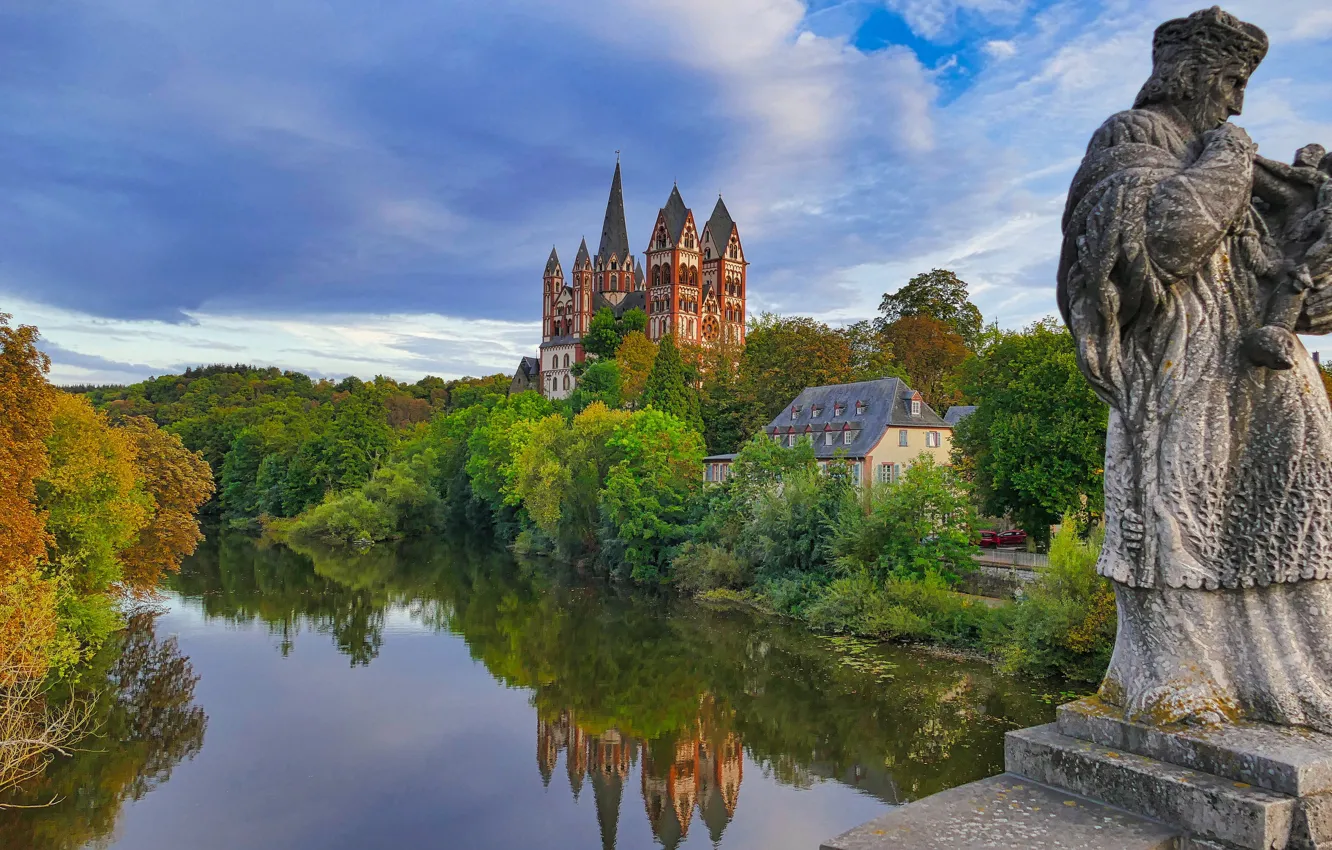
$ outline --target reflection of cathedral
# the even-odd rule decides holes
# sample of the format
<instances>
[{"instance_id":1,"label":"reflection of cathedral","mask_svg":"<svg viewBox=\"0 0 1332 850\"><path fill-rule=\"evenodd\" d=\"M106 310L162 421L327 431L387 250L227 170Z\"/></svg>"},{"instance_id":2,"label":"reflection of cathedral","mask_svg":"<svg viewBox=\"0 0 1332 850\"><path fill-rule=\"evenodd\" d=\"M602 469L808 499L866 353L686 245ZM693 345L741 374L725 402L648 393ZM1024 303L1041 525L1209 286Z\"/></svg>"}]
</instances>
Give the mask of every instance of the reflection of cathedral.
<instances>
[{"instance_id":1,"label":"reflection of cathedral","mask_svg":"<svg viewBox=\"0 0 1332 850\"><path fill-rule=\"evenodd\" d=\"M573 795L578 798L586 778L592 785L604 850L615 847L621 797L633 763L638 762L644 806L654 835L667 850L673 850L688 834L696 809L714 843L719 842L735 811L743 769L743 749L737 733L715 731L702 711L692 730L683 731L678 739L639 742L613 729L591 735L578 726L572 711L564 711L553 721L537 718L537 764L544 783L550 784L560 752L565 753L565 765ZM711 699L704 697L704 704L711 706Z\"/></svg>"}]
</instances>

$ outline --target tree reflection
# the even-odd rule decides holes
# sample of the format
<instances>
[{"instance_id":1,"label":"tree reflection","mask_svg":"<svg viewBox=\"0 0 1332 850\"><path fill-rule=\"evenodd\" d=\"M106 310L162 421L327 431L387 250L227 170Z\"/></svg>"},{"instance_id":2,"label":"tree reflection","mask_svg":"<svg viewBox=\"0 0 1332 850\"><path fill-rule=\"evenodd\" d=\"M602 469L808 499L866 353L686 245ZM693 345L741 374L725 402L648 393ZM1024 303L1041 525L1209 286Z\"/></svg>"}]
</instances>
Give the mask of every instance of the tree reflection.
<instances>
[{"instance_id":1,"label":"tree reflection","mask_svg":"<svg viewBox=\"0 0 1332 850\"><path fill-rule=\"evenodd\" d=\"M379 653L385 612L392 605L427 627L456 633L497 681L530 691L537 718L538 777L549 784L562 767L574 794L593 792L605 846L614 844L624 790L635 766L645 813L659 841L669 848L685 838L696 819L718 840L736 808L745 759L781 783L803 786L825 781L844 782L891 803L900 803L1001 771L1004 730L1048 721L1052 712L1022 682L996 674L989 666L928 657L905 649L814 636L799 627L740 611L584 586L548 565L517 562L507 552L435 543L349 556L320 550L264 547L242 539L226 539L185 564L175 586L208 614L236 621L263 620L290 652L292 635L304 628L328 633L354 664L366 664Z\"/></svg>"},{"instance_id":2,"label":"tree reflection","mask_svg":"<svg viewBox=\"0 0 1332 850\"><path fill-rule=\"evenodd\" d=\"M0 846L19 848L76 848L111 834L124 801L137 800L168 779L176 765L200 752L207 722L203 709L194 703L194 690L198 680L188 659L180 654L175 637L159 640L154 631L154 613L138 613L130 617L126 628L101 651L81 681L78 694L94 700L96 734L79 743L76 755L54 761L40 780L32 782L7 802L19 805L36 805L57 799L55 806L9 811L0 820Z\"/></svg>"}]
</instances>

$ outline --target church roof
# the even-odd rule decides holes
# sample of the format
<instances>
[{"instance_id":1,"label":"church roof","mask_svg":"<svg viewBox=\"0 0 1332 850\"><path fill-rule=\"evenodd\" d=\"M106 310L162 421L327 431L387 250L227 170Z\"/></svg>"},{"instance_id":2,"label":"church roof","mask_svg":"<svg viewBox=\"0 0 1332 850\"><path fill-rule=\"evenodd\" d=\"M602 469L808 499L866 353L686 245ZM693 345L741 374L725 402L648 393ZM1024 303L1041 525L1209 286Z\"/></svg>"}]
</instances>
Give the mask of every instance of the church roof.
<instances>
[{"instance_id":1,"label":"church roof","mask_svg":"<svg viewBox=\"0 0 1332 850\"><path fill-rule=\"evenodd\" d=\"M546 265L544 275L549 276L554 274L563 275L562 268L555 247L553 247Z\"/></svg>"},{"instance_id":2,"label":"church roof","mask_svg":"<svg viewBox=\"0 0 1332 850\"><path fill-rule=\"evenodd\" d=\"M720 253L728 243L734 224L733 220L722 199L719 195L716 205L706 225L706 229L710 231L712 239Z\"/></svg>"},{"instance_id":3,"label":"church roof","mask_svg":"<svg viewBox=\"0 0 1332 850\"><path fill-rule=\"evenodd\" d=\"M642 289L645 282L645 277L642 264L635 265L635 281L638 289Z\"/></svg>"},{"instance_id":4,"label":"church roof","mask_svg":"<svg viewBox=\"0 0 1332 850\"><path fill-rule=\"evenodd\" d=\"M576 257L574 265L575 269L580 268L585 262L590 264L590 258L585 238L584 237L580 244Z\"/></svg>"},{"instance_id":5,"label":"church roof","mask_svg":"<svg viewBox=\"0 0 1332 850\"><path fill-rule=\"evenodd\" d=\"M611 309L616 318L622 317L624 313L631 309L636 308L646 311L646 293L642 291L626 292L618 304L614 304L601 293L594 293L593 298L592 309L594 313L603 307L607 307Z\"/></svg>"},{"instance_id":6,"label":"church roof","mask_svg":"<svg viewBox=\"0 0 1332 850\"><path fill-rule=\"evenodd\" d=\"M674 186L666 204L662 209L667 227L670 240L673 245L679 241L689 213L678 190L678 186Z\"/></svg>"},{"instance_id":7,"label":"church roof","mask_svg":"<svg viewBox=\"0 0 1332 850\"><path fill-rule=\"evenodd\" d=\"M608 261L613 253L622 262L631 257L624 208L621 172L619 162L617 161L613 177L604 220L600 245L597 254L599 260Z\"/></svg>"},{"instance_id":8,"label":"church roof","mask_svg":"<svg viewBox=\"0 0 1332 850\"><path fill-rule=\"evenodd\" d=\"M540 363L539 359L534 357L525 356L521 358L517 372L529 378L534 378L539 375L540 367Z\"/></svg>"}]
</instances>

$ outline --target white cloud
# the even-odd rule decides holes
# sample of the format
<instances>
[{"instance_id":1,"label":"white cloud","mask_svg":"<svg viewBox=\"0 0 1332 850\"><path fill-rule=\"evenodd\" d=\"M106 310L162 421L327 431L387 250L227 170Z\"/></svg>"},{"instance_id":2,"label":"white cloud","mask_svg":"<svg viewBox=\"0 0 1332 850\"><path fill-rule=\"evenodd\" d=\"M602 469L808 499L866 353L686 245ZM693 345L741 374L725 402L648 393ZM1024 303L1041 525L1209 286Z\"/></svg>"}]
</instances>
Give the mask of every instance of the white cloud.
<instances>
[{"instance_id":1,"label":"white cloud","mask_svg":"<svg viewBox=\"0 0 1332 850\"><path fill-rule=\"evenodd\" d=\"M103 319L28 302L18 302L6 306L17 323L37 325L53 357L51 380L57 383L122 383L141 379L151 374L172 374L185 367L216 363L247 363L276 366L319 376L356 375L366 380L378 374L414 381L428 374L448 378L512 372L521 356L533 354L540 335L540 324L461 319L437 314L405 315L338 315L263 317L193 313L187 325L151 321Z\"/></svg>"},{"instance_id":2,"label":"white cloud","mask_svg":"<svg viewBox=\"0 0 1332 850\"><path fill-rule=\"evenodd\" d=\"M1012 58L1017 55L1018 49L1016 43L1011 40L991 40L984 43L982 48L986 55L993 59L1000 61Z\"/></svg>"},{"instance_id":3,"label":"white cloud","mask_svg":"<svg viewBox=\"0 0 1332 850\"><path fill-rule=\"evenodd\" d=\"M993 21L1014 21L1026 8L1027 0L886 0L886 6L901 15L916 34L926 39L937 39L947 33L955 23L958 13L963 11L972 13Z\"/></svg>"}]
</instances>

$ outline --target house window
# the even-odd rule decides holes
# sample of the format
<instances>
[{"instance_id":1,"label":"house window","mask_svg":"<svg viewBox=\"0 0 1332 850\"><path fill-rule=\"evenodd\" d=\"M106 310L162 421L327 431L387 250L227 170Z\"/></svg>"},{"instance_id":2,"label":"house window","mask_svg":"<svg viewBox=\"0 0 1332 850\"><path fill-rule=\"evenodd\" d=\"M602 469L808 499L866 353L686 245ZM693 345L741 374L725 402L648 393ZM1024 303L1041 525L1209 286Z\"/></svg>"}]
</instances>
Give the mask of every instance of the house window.
<instances>
[{"instance_id":1,"label":"house window","mask_svg":"<svg viewBox=\"0 0 1332 850\"><path fill-rule=\"evenodd\" d=\"M905 428L899 431L899 446L904 447L908 446L908 432Z\"/></svg>"},{"instance_id":2,"label":"house window","mask_svg":"<svg viewBox=\"0 0 1332 850\"><path fill-rule=\"evenodd\" d=\"M856 401L856 415L862 415L866 412L867 406L864 401Z\"/></svg>"},{"instance_id":3,"label":"house window","mask_svg":"<svg viewBox=\"0 0 1332 850\"><path fill-rule=\"evenodd\" d=\"M834 418L841 416L845 409L845 405L839 403L835 403L834 408Z\"/></svg>"},{"instance_id":4,"label":"house window","mask_svg":"<svg viewBox=\"0 0 1332 850\"><path fill-rule=\"evenodd\" d=\"M815 405L811 407L811 418L818 419L820 416L823 408L819 406Z\"/></svg>"},{"instance_id":5,"label":"house window","mask_svg":"<svg viewBox=\"0 0 1332 850\"><path fill-rule=\"evenodd\" d=\"M861 462L851 462L850 467L851 475L853 483L857 485L861 484Z\"/></svg>"},{"instance_id":6,"label":"house window","mask_svg":"<svg viewBox=\"0 0 1332 850\"><path fill-rule=\"evenodd\" d=\"M921 403L919 400L913 399L911 403L911 416L917 416L921 415Z\"/></svg>"},{"instance_id":7,"label":"house window","mask_svg":"<svg viewBox=\"0 0 1332 850\"><path fill-rule=\"evenodd\" d=\"M940 447L941 443L941 436L939 431L929 431L926 435L926 446L934 448Z\"/></svg>"},{"instance_id":8,"label":"house window","mask_svg":"<svg viewBox=\"0 0 1332 850\"><path fill-rule=\"evenodd\" d=\"M849 445L854 441L857 431L849 429L843 432L844 440L844 444Z\"/></svg>"},{"instance_id":9,"label":"house window","mask_svg":"<svg viewBox=\"0 0 1332 850\"><path fill-rule=\"evenodd\" d=\"M796 419L799 415L802 409L800 406L793 406L791 409L791 419Z\"/></svg>"},{"instance_id":10,"label":"house window","mask_svg":"<svg viewBox=\"0 0 1332 850\"><path fill-rule=\"evenodd\" d=\"M825 437L825 445L832 445L834 440L835 432L829 431L825 431L824 435Z\"/></svg>"},{"instance_id":11,"label":"house window","mask_svg":"<svg viewBox=\"0 0 1332 850\"><path fill-rule=\"evenodd\" d=\"M893 472L893 464L889 463L880 463L878 467L877 477L877 481L881 483L891 483L893 479L892 470Z\"/></svg>"},{"instance_id":12,"label":"house window","mask_svg":"<svg viewBox=\"0 0 1332 850\"><path fill-rule=\"evenodd\" d=\"M787 444L789 448L795 448L797 436L793 433L787 434Z\"/></svg>"}]
</instances>

